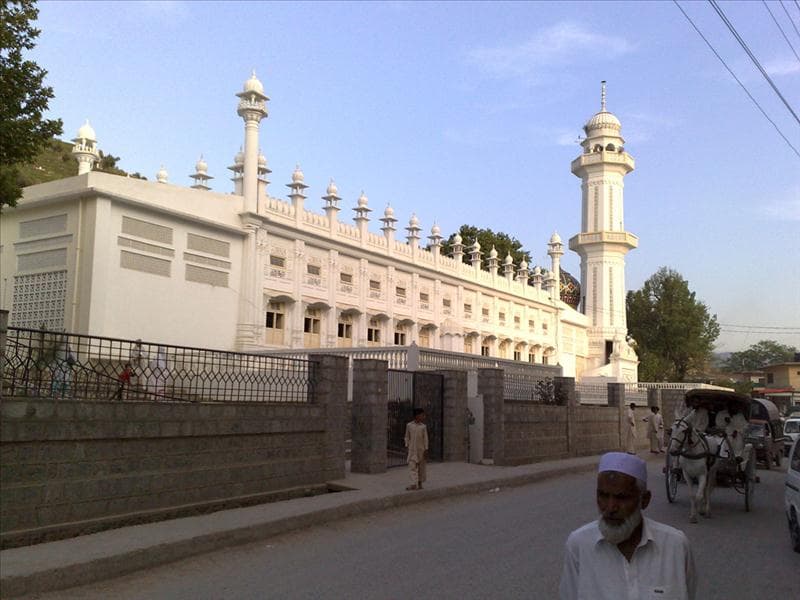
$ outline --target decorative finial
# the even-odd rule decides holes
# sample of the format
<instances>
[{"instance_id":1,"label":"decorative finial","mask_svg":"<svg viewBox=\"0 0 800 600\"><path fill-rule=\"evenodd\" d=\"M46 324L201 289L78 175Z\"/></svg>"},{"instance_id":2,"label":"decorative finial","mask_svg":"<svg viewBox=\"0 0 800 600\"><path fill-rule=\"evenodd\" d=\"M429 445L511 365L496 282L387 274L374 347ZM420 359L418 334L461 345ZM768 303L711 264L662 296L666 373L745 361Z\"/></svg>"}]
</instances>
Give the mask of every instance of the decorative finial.
<instances>
[{"instance_id":1,"label":"decorative finial","mask_svg":"<svg viewBox=\"0 0 800 600\"><path fill-rule=\"evenodd\" d=\"M606 81L602 79L601 84L601 111L599 112L606 112Z\"/></svg>"}]
</instances>

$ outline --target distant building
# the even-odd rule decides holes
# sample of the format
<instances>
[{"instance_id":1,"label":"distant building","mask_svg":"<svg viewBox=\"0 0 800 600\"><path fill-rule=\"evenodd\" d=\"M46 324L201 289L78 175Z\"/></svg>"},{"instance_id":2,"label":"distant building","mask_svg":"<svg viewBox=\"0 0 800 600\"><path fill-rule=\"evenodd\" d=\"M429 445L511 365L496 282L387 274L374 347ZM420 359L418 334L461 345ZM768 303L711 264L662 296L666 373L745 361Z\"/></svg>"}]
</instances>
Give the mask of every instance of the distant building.
<instances>
[{"instance_id":1,"label":"distant building","mask_svg":"<svg viewBox=\"0 0 800 600\"><path fill-rule=\"evenodd\" d=\"M267 95L254 74L239 94L238 113L245 122L244 146L232 163L233 194L210 191L208 165L201 155L189 188L169 184L167 170L161 167L154 182L100 173L91 169L99 157L95 132L87 122L78 132L73 151L79 163L78 176L26 188L18 207L3 212L0 257L3 275L0 305L10 310L12 326L48 328L110 337L137 338L164 343L252 351L282 348L411 345L562 366L565 375L600 381L636 381L638 360L627 336L625 305L625 253L638 246L638 239L623 228L623 177L634 168L634 159L624 150L619 119L606 110L604 85L600 111L586 123L581 155L572 162L571 171L582 180L581 230L568 243L581 257L581 283L561 275L563 244L557 232L549 239L547 269L513 261L473 241L456 238L451 257L441 253L443 236L437 224L424 236L418 218L412 214L401 240L393 208L387 206L379 220L381 234L369 231L372 210L364 193L357 199L352 223L342 217L338 188L332 180L322 197L322 213L307 209L307 186L299 166L290 177L287 201L268 194L268 162L259 150L259 124L267 115Z\"/></svg>"}]
</instances>

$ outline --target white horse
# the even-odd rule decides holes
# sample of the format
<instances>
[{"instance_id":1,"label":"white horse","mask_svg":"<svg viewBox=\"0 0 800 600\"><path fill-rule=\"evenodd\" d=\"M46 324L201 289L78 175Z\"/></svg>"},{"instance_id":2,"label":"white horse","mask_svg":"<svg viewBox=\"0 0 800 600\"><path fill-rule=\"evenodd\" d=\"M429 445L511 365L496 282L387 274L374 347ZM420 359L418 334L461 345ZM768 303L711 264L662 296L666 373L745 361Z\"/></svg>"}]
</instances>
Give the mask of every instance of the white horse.
<instances>
[{"instance_id":1,"label":"white horse","mask_svg":"<svg viewBox=\"0 0 800 600\"><path fill-rule=\"evenodd\" d=\"M708 413L705 408L691 409L686 415L677 419L673 425L668 451L673 456L677 457L685 480L689 488L691 506L689 519L692 524L697 522L698 505L700 514L710 518L710 497L716 477L717 459L722 439L715 436L707 436L704 432L708 423ZM697 490L695 490L695 479L697 483Z\"/></svg>"}]
</instances>

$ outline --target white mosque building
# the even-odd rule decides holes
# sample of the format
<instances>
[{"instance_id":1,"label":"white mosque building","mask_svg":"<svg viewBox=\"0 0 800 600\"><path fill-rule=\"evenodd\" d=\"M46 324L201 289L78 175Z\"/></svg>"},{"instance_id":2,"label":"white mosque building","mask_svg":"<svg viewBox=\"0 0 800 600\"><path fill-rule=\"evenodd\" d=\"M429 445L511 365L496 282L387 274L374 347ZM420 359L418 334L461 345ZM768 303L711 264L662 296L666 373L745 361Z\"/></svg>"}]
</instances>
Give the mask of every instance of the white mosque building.
<instances>
[{"instance_id":1,"label":"white mosque building","mask_svg":"<svg viewBox=\"0 0 800 600\"><path fill-rule=\"evenodd\" d=\"M425 237L416 215L400 228L391 206L380 216L380 234L369 230L371 209L364 193L357 200L352 221L344 216L336 185L332 180L322 198L322 213L309 208L304 174L298 166L291 175L286 201L267 193L268 162L259 152L259 127L268 113L263 84L253 75L238 94L238 111L245 124L244 147L233 160L233 194L210 191L207 162L198 160L191 188L172 185L163 166L154 182L92 171L98 157L96 134L88 122L79 129L72 152L79 162L78 176L27 187L16 208L3 211L0 235L0 306L10 311L10 325L179 345L250 351L275 349L412 345L528 362L562 365L564 375L589 380L636 382L638 359L627 337L625 305L625 254L639 243L637 237L624 230L622 178L634 168L634 160L624 149L620 121L606 109L604 87L600 109L584 126L583 150L570 167L582 183L581 231L569 240L569 248L581 256L580 298L564 303L560 261L565 248L555 232L548 243L549 269L528 266L456 235L450 257L442 253L442 233L436 224Z\"/></svg>"}]
</instances>

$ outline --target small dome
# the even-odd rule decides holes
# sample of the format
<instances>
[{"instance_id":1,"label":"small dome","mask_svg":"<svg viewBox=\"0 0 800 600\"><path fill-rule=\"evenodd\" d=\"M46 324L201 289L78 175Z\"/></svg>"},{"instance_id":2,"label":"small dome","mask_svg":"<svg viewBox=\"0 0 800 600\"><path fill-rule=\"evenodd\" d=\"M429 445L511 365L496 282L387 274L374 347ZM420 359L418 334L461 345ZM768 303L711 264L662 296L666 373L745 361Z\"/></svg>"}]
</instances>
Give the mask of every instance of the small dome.
<instances>
[{"instance_id":1,"label":"small dome","mask_svg":"<svg viewBox=\"0 0 800 600\"><path fill-rule=\"evenodd\" d=\"M265 156L261 153L259 153L258 158L258 166L261 167L266 168L267 166L267 160Z\"/></svg>"},{"instance_id":2,"label":"small dome","mask_svg":"<svg viewBox=\"0 0 800 600\"><path fill-rule=\"evenodd\" d=\"M459 233L456 233L453 238L453 244L456 244L461 245L463 240Z\"/></svg>"},{"instance_id":3,"label":"small dome","mask_svg":"<svg viewBox=\"0 0 800 600\"><path fill-rule=\"evenodd\" d=\"M497 258L498 254L498 253L495 247L493 246L491 250L490 249L489 257L492 258Z\"/></svg>"},{"instance_id":4,"label":"small dome","mask_svg":"<svg viewBox=\"0 0 800 600\"><path fill-rule=\"evenodd\" d=\"M244 163L244 154L242 149L240 147L240 151L235 155L234 161L236 165L243 165Z\"/></svg>"},{"instance_id":5,"label":"small dome","mask_svg":"<svg viewBox=\"0 0 800 600\"><path fill-rule=\"evenodd\" d=\"M481 250L481 246L477 239L475 239L475 241L473 245L472 246L472 251L474 252L478 252Z\"/></svg>"},{"instance_id":6,"label":"small dome","mask_svg":"<svg viewBox=\"0 0 800 600\"><path fill-rule=\"evenodd\" d=\"M197 173L203 173L203 174L207 173L208 167L208 166L206 162L203 158L202 153L199 159L196 163L196 164L195 168Z\"/></svg>"},{"instance_id":7,"label":"small dome","mask_svg":"<svg viewBox=\"0 0 800 600\"><path fill-rule=\"evenodd\" d=\"M251 76L244 84L243 88L245 92L255 92L262 95L264 94L264 89L262 83L256 78L255 71L253 71Z\"/></svg>"},{"instance_id":8,"label":"small dome","mask_svg":"<svg viewBox=\"0 0 800 600\"><path fill-rule=\"evenodd\" d=\"M331 179L327 187L326 192L328 196L334 196L338 195L338 188L335 183L333 179Z\"/></svg>"},{"instance_id":9,"label":"small dome","mask_svg":"<svg viewBox=\"0 0 800 600\"><path fill-rule=\"evenodd\" d=\"M156 178L159 183L166 183L168 180L168 173L163 164L162 164L156 175Z\"/></svg>"},{"instance_id":10,"label":"small dome","mask_svg":"<svg viewBox=\"0 0 800 600\"><path fill-rule=\"evenodd\" d=\"M368 197L365 195L364 191L362 191L357 201L358 207L361 208L366 208L368 204Z\"/></svg>"},{"instance_id":11,"label":"small dome","mask_svg":"<svg viewBox=\"0 0 800 600\"><path fill-rule=\"evenodd\" d=\"M92 141L96 141L96 137L95 130L90 126L88 118L85 123L79 129L77 135L77 139L83 139Z\"/></svg>"},{"instance_id":12,"label":"small dome","mask_svg":"<svg viewBox=\"0 0 800 600\"><path fill-rule=\"evenodd\" d=\"M297 183L304 184L304 174L299 165L298 164L292 174L292 182Z\"/></svg>"},{"instance_id":13,"label":"small dome","mask_svg":"<svg viewBox=\"0 0 800 600\"><path fill-rule=\"evenodd\" d=\"M389 205L387 203L387 206L384 212L384 218L394 218L394 212L393 208Z\"/></svg>"},{"instance_id":14,"label":"small dome","mask_svg":"<svg viewBox=\"0 0 800 600\"><path fill-rule=\"evenodd\" d=\"M581 296L581 287L579 281L573 276L565 270L561 268L560 273L560 286L559 290L560 294L560 299L574 309L577 309Z\"/></svg>"},{"instance_id":15,"label":"small dome","mask_svg":"<svg viewBox=\"0 0 800 600\"><path fill-rule=\"evenodd\" d=\"M441 229L435 222L431 229L431 235L434 236L440 236L441 232Z\"/></svg>"},{"instance_id":16,"label":"small dome","mask_svg":"<svg viewBox=\"0 0 800 600\"><path fill-rule=\"evenodd\" d=\"M504 264L506 265L510 265L513 263L513 259L510 253L508 254L507 254L504 260Z\"/></svg>"},{"instance_id":17,"label":"small dome","mask_svg":"<svg viewBox=\"0 0 800 600\"><path fill-rule=\"evenodd\" d=\"M541 275L541 269L538 265L534 267L533 272L534 275Z\"/></svg>"},{"instance_id":18,"label":"small dome","mask_svg":"<svg viewBox=\"0 0 800 600\"><path fill-rule=\"evenodd\" d=\"M587 133L591 130L607 128L608 129L614 129L618 131L621 129L621 124L618 118L612 113L606 111L602 111L597 113L585 124L584 129Z\"/></svg>"},{"instance_id":19,"label":"small dome","mask_svg":"<svg viewBox=\"0 0 800 600\"><path fill-rule=\"evenodd\" d=\"M560 244L562 241L558 233L554 232L551 237L550 240L550 244Z\"/></svg>"},{"instance_id":20,"label":"small dome","mask_svg":"<svg viewBox=\"0 0 800 600\"><path fill-rule=\"evenodd\" d=\"M528 262L523 259L518 267L522 270L528 270Z\"/></svg>"},{"instance_id":21,"label":"small dome","mask_svg":"<svg viewBox=\"0 0 800 600\"><path fill-rule=\"evenodd\" d=\"M412 227L418 227L419 225L419 220L416 214L412 214L412 215L409 221L409 226Z\"/></svg>"}]
</instances>

